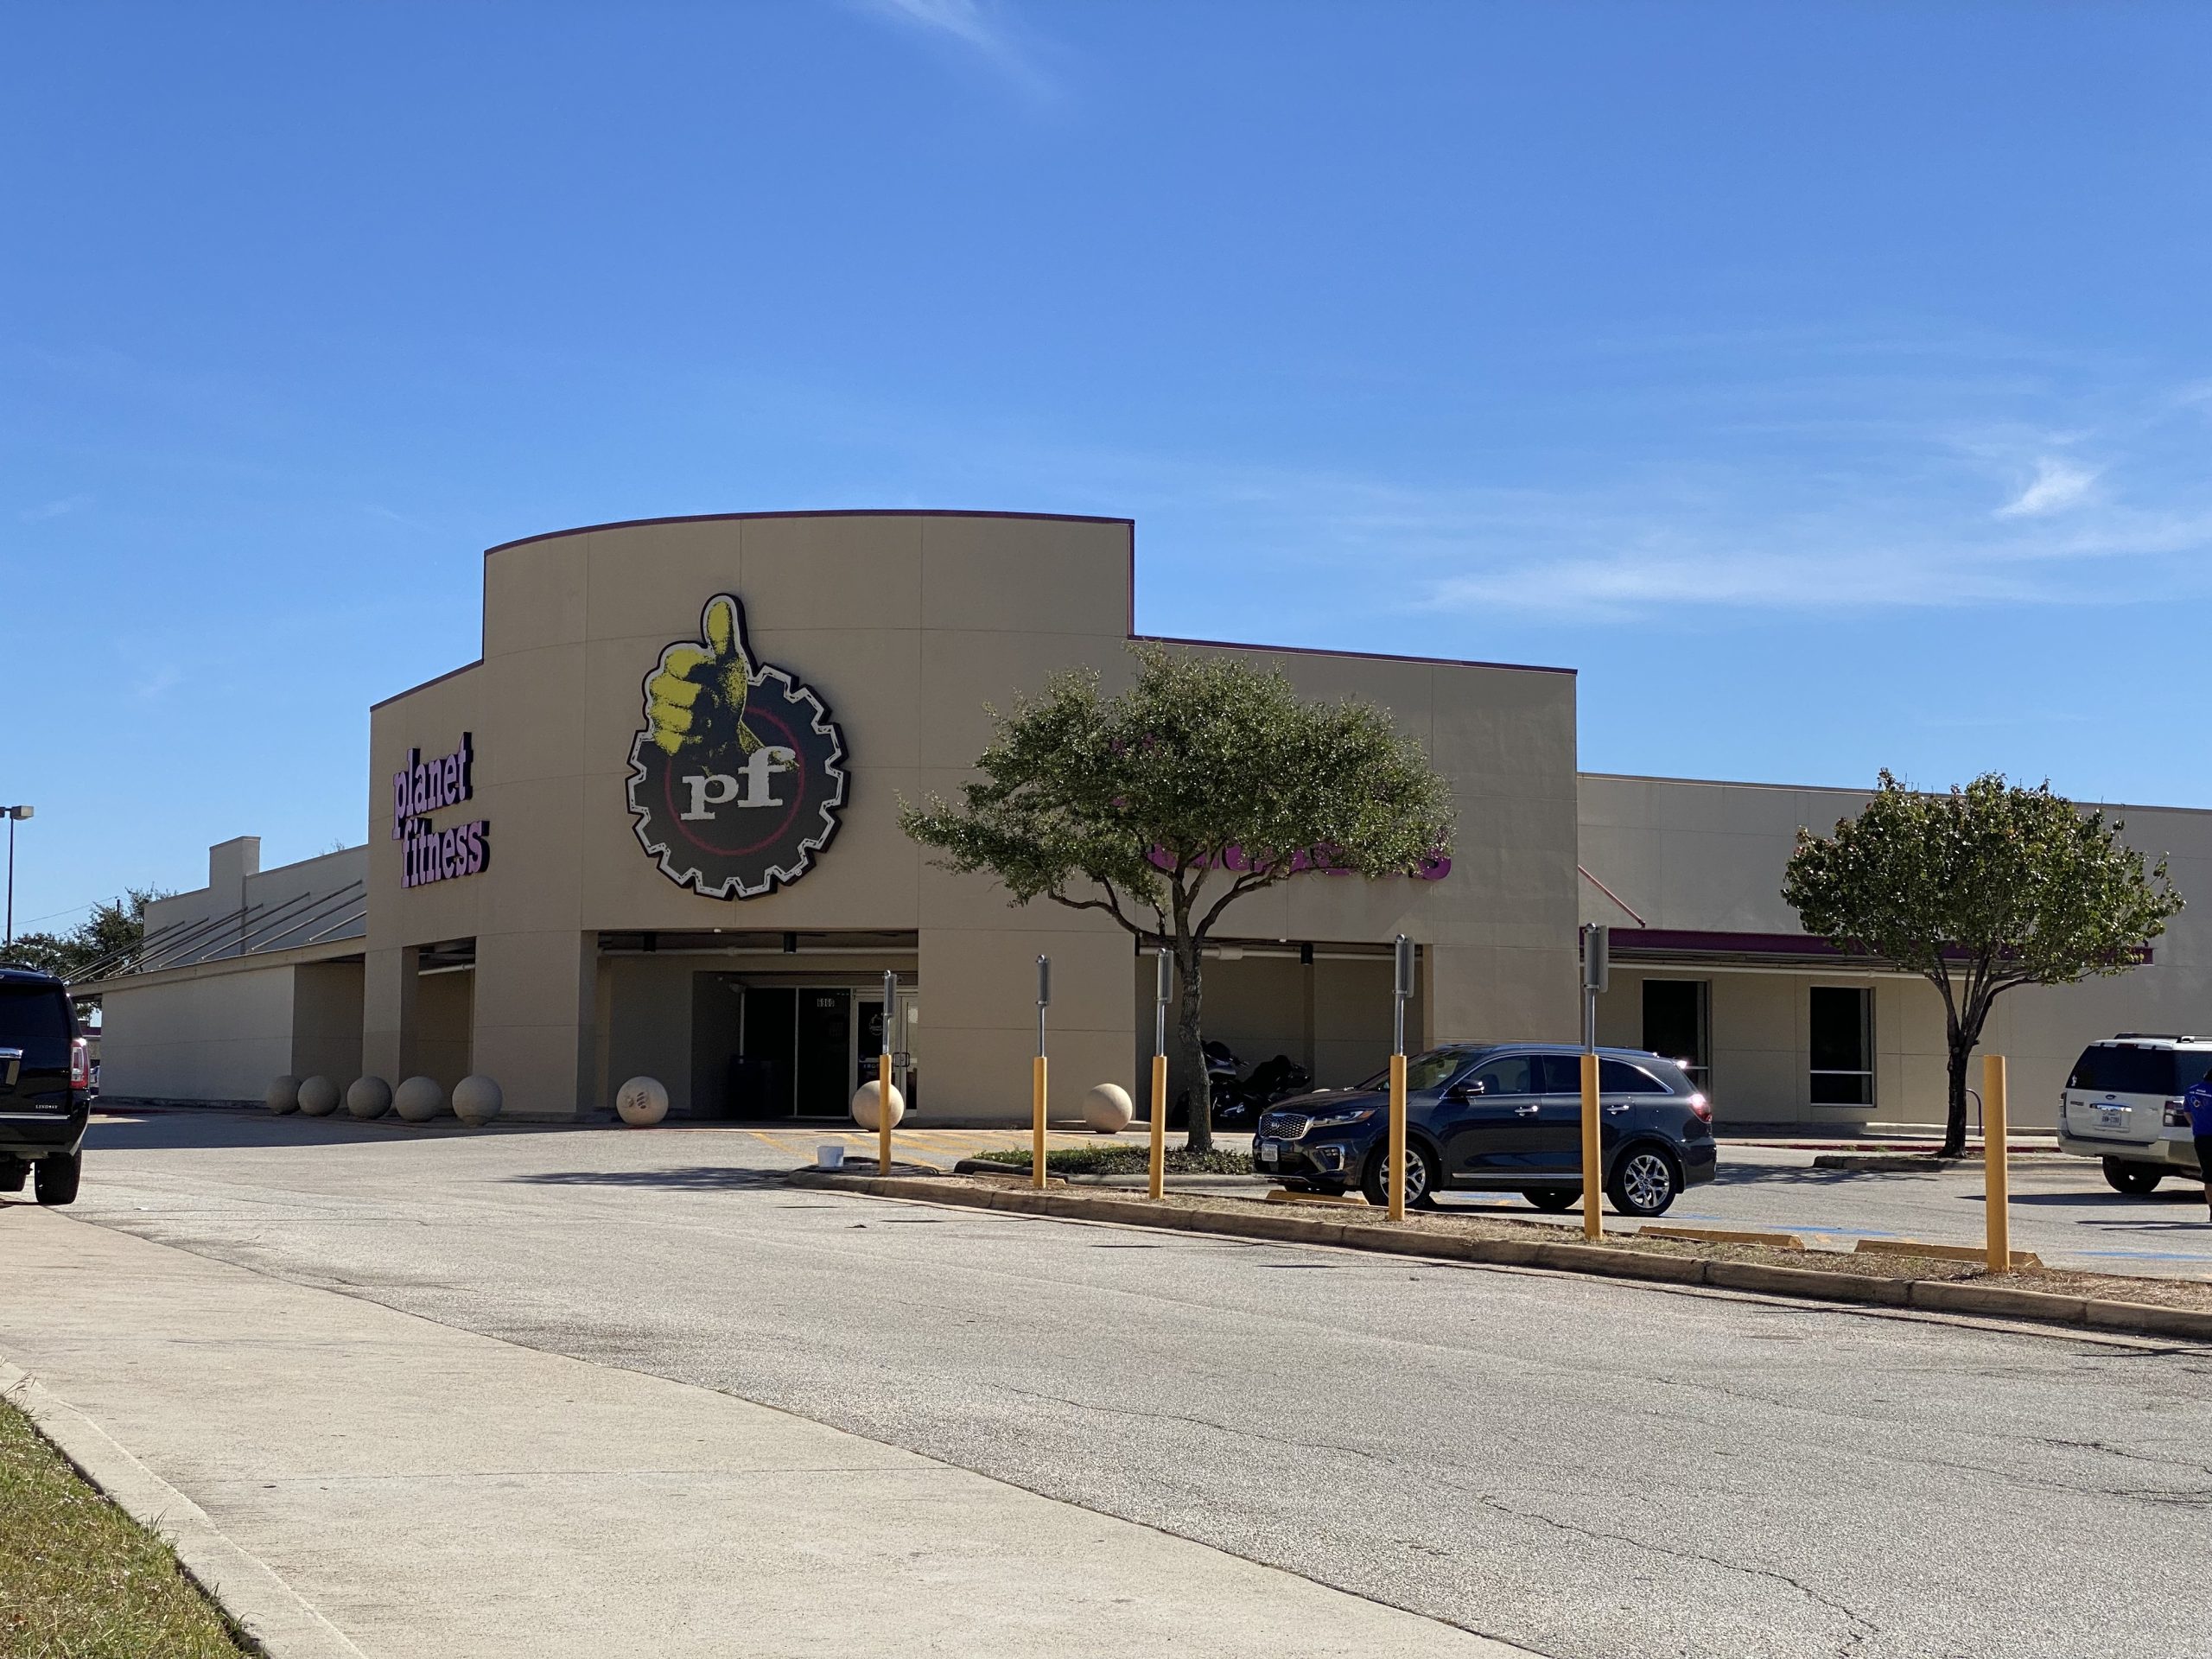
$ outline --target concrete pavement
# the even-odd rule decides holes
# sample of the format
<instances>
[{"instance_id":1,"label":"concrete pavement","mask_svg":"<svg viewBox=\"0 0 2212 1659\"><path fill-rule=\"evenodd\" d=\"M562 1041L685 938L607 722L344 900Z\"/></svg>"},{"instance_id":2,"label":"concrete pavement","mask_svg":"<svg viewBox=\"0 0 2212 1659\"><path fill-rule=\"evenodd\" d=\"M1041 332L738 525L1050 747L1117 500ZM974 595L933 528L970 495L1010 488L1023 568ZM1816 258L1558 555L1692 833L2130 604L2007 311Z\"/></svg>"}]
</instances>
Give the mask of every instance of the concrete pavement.
<instances>
[{"instance_id":1,"label":"concrete pavement","mask_svg":"<svg viewBox=\"0 0 2212 1659\"><path fill-rule=\"evenodd\" d=\"M1784 1659L1842 1651L1861 1659L2208 1652L2193 1603L2151 1584L2212 1501L2212 1352L2148 1342L2037 1336L1715 1295L943 1210L785 1189L742 1136L607 1131L432 1136L247 1117L102 1125L78 1213L117 1230L523 1344L730 1393L1563 1659Z\"/></svg>"},{"instance_id":2,"label":"concrete pavement","mask_svg":"<svg viewBox=\"0 0 2212 1659\"><path fill-rule=\"evenodd\" d=\"M543 1659L626 1653L689 1655L1508 1655L1516 1649L1153 1529L1090 1511L715 1390L500 1341L16 1204L0 1212L0 1353L39 1379L48 1426L125 1449L106 1469L143 1518L175 1520L175 1492L194 1514L181 1548L207 1558L208 1527L232 1548L216 1577L252 1628L281 1655Z\"/></svg>"}]
</instances>

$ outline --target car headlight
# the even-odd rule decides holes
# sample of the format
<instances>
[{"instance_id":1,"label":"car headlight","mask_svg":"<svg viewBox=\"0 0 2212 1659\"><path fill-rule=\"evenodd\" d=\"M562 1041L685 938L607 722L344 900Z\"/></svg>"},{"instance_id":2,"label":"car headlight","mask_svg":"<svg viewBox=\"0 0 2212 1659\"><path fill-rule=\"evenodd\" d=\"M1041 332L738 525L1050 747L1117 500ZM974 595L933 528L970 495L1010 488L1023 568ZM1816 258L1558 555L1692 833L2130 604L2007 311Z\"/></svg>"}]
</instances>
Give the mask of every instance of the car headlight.
<instances>
[{"instance_id":1,"label":"car headlight","mask_svg":"<svg viewBox=\"0 0 2212 1659\"><path fill-rule=\"evenodd\" d=\"M1371 1121L1381 1109L1374 1106L1362 1109L1313 1116L1308 1120L1307 1130L1348 1128Z\"/></svg>"}]
</instances>

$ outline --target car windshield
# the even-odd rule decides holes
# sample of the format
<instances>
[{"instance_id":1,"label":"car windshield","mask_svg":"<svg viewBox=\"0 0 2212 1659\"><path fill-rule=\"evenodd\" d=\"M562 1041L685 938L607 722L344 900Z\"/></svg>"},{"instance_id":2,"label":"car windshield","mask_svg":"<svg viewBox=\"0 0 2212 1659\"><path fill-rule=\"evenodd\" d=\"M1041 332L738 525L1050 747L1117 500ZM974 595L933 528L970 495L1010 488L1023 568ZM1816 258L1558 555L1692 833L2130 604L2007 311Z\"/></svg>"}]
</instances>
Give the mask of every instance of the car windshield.
<instances>
[{"instance_id":1,"label":"car windshield","mask_svg":"<svg viewBox=\"0 0 2212 1659\"><path fill-rule=\"evenodd\" d=\"M2069 1088L2099 1092L2177 1096L2203 1078L2212 1065L2212 1052L2120 1046L2094 1046L2084 1050L2069 1080Z\"/></svg>"},{"instance_id":2,"label":"car windshield","mask_svg":"<svg viewBox=\"0 0 2212 1659\"><path fill-rule=\"evenodd\" d=\"M67 999L65 994L51 985L30 983L0 984L0 1048L20 1049L24 1066L48 1069L67 1065L71 1033Z\"/></svg>"},{"instance_id":3,"label":"car windshield","mask_svg":"<svg viewBox=\"0 0 2212 1659\"><path fill-rule=\"evenodd\" d=\"M1407 1086L1409 1093L1440 1089L1469 1064L1471 1055L1465 1049L1438 1049L1407 1058ZM1357 1085L1360 1090L1382 1090L1389 1087L1389 1075L1387 1068Z\"/></svg>"}]
</instances>

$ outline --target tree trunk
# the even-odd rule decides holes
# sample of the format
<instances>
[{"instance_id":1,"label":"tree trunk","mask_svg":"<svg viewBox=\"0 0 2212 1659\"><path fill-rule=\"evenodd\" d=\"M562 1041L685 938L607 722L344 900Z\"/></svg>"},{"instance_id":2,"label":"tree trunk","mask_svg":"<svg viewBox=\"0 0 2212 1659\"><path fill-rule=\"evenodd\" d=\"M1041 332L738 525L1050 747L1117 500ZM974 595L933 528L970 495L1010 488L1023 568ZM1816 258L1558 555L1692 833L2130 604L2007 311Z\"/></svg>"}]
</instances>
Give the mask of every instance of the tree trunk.
<instances>
[{"instance_id":1,"label":"tree trunk","mask_svg":"<svg viewBox=\"0 0 2212 1659\"><path fill-rule=\"evenodd\" d=\"M1954 1031L1948 1041L1948 1092L1945 1137L1938 1156L1954 1158L1963 1155L1966 1129L1968 1070L1975 1040Z\"/></svg>"},{"instance_id":2,"label":"tree trunk","mask_svg":"<svg viewBox=\"0 0 2212 1659\"><path fill-rule=\"evenodd\" d=\"M1204 1051L1201 1027L1202 987L1202 949L1197 942L1178 938L1176 950L1180 990L1177 1033L1177 1058L1189 1084L1188 1145L1191 1151L1201 1153L1211 1151L1210 1082Z\"/></svg>"}]
</instances>

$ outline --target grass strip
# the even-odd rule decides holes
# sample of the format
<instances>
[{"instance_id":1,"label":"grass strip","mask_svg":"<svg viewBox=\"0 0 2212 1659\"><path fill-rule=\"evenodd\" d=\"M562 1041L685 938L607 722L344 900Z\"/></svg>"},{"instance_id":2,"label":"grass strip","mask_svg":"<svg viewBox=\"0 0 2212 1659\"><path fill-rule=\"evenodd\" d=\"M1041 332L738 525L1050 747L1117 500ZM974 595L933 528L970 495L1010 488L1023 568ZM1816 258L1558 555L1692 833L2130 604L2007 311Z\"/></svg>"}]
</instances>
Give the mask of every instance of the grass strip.
<instances>
[{"instance_id":1,"label":"grass strip","mask_svg":"<svg viewBox=\"0 0 2212 1659\"><path fill-rule=\"evenodd\" d=\"M1046 1164L1047 1173L1067 1175L1147 1174L1149 1169L1149 1149L1140 1146L1107 1145L1049 1149ZM1248 1174L1255 1172L1250 1154L1218 1150L1196 1154L1185 1148L1171 1147L1164 1149L1164 1169L1167 1173ZM1032 1168L1032 1152L1027 1148L1005 1148L978 1154L977 1160L1003 1163L1024 1171Z\"/></svg>"},{"instance_id":2,"label":"grass strip","mask_svg":"<svg viewBox=\"0 0 2212 1659\"><path fill-rule=\"evenodd\" d=\"M78 1475L15 1406L0 1400L0 1659L236 1659L259 1650L239 1638L229 1620L184 1573L168 1545L132 1520Z\"/></svg>"}]
</instances>

